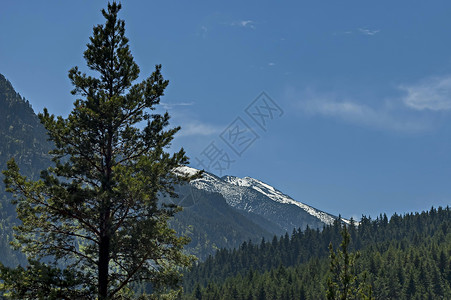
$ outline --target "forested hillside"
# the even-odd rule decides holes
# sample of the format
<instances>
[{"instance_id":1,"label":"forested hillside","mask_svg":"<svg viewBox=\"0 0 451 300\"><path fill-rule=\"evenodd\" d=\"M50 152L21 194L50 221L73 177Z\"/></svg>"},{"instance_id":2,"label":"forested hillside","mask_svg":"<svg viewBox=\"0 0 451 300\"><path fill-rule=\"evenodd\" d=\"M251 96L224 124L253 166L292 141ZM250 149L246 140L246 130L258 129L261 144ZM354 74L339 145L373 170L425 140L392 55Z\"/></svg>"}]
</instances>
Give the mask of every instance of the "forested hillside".
<instances>
[{"instance_id":1,"label":"forested hillside","mask_svg":"<svg viewBox=\"0 0 451 300\"><path fill-rule=\"evenodd\" d=\"M14 158L25 175L36 178L41 170L49 166L50 160L47 154L50 149L50 144L47 140L47 136L45 130L34 113L28 101L21 97L13 88L11 84L4 76L0 74L0 170L6 169L6 163L10 158ZM5 188L3 182L3 175L0 175L2 179L0 183L0 261L7 265L15 265L24 261L24 257L17 252L13 252L9 243L12 238L12 227L16 222L14 206L10 204L10 194L5 193Z\"/></svg>"},{"instance_id":2,"label":"forested hillside","mask_svg":"<svg viewBox=\"0 0 451 300\"><path fill-rule=\"evenodd\" d=\"M341 222L327 227L321 232L317 230L294 231L291 236L286 235L268 242L263 241L259 244L243 243L239 250L222 250L193 269L185 277L185 289L193 294L186 295L185 299L324 299L327 287L326 282L329 268L328 245L331 241L335 249L341 240ZM372 287L375 299L451 299L451 211L449 207L435 209L425 212L400 216L395 214L389 219L383 214L375 220L364 217L358 225L349 227L351 242L349 249L353 251L360 250L361 255L356 264L355 273L360 281L366 280Z\"/></svg>"},{"instance_id":3,"label":"forested hillside","mask_svg":"<svg viewBox=\"0 0 451 300\"><path fill-rule=\"evenodd\" d=\"M264 237L268 238L273 234L260 227L248 217L243 216L240 211L228 205L220 193L213 193L190 187L184 187L189 189L190 192L178 190L183 195L189 194L181 201L180 205L184 206L182 211L178 213L170 222L172 227L180 234L187 236L192 240L187 246L187 250L201 261L205 260L208 256L223 248L235 248L240 246L243 241L250 239L255 242L259 241ZM259 217L254 215L254 219Z\"/></svg>"}]
</instances>

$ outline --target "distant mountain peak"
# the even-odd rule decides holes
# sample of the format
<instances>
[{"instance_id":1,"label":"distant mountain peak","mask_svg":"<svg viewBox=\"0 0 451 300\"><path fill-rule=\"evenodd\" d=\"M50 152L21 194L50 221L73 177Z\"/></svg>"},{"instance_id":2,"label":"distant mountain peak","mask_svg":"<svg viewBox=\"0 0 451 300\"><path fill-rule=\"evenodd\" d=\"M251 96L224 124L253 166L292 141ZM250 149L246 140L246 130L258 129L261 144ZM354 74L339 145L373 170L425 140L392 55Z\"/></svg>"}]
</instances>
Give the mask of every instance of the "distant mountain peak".
<instances>
[{"instance_id":1,"label":"distant mountain peak","mask_svg":"<svg viewBox=\"0 0 451 300\"><path fill-rule=\"evenodd\" d=\"M175 169L174 172L183 176L192 176L196 174L200 170L187 166L180 166Z\"/></svg>"},{"instance_id":2,"label":"distant mountain peak","mask_svg":"<svg viewBox=\"0 0 451 300\"><path fill-rule=\"evenodd\" d=\"M295 200L267 183L251 177L246 177L242 178L230 175L219 177L208 172L204 172L202 177L194 180L189 183L199 189L222 194L228 204L236 209L256 214L266 218L270 221L279 225L282 230L289 231L297 227L305 228L306 226L319 228L323 226L332 224L338 217L330 214L303 203ZM180 174L189 175L195 174L198 170L187 166L184 166L177 169Z\"/></svg>"},{"instance_id":3,"label":"distant mountain peak","mask_svg":"<svg viewBox=\"0 0 451 300\"><path fill-rule=\"evenodd\" d=\"M336 217L293 199L289 196L274 188L274 187L259 180L249 177L240 178L232 176L223 177L225 181L235 185L249 187L265 195L272 200L276 202L287 204L293 204L303 209L312 216L316 217L326 224L329 225L333 224Z\"/></svg>"}]
</instances>

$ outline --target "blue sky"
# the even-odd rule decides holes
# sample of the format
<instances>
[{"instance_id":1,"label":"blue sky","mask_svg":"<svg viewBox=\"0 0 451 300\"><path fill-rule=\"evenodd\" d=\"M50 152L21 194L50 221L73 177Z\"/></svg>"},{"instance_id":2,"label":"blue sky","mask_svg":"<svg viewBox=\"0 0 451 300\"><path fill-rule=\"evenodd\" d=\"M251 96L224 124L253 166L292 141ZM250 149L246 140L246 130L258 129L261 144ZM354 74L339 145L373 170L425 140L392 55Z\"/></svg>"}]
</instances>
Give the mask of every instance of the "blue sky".
<instances>
[{"instance_id":1,"label":"blue sky","mask_svg":"<svg viewBox=\"0 0 451 300\"><path fill-rule=\"evenodd\" d=\"M211 170L218 175L252 176L270 184L298 200L323 210L346 217L411 212L451 203L451 3L447 1L166 1L124 1L121 16L125 21L132 52L142 72L141 78L148 76L156 64L163 64L163 75L171 81L159 111L167 110L173 115L172 124L183 126L172 146L185 148L195 168L208 158ZM75 65L86 70L82 55L94 24L103 23L100 11L107 3L102 1L23 1L3 0L0 12L0 73L6 76L20 94L30 101L36 112L46 107L54 114L67 115L74 99L66 72Z\"/></svg>"}]
</instances>

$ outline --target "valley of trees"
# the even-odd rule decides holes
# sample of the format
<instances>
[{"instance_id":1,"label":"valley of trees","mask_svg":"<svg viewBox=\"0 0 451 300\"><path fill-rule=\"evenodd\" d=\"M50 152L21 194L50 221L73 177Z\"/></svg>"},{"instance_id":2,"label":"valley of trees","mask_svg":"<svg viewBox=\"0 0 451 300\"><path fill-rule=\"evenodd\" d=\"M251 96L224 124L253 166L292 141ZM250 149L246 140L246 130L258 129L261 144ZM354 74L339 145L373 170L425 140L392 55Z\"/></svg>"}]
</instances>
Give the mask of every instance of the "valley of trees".
<instances>
[{"instance_id":1,"label":"valley of trees","mask_svg":"<svg viewBox=\"0 0 451 300\"><path fill-rule=\"evenodd\" d=\"M342 224L338 221L332 226L325 227L322 231L309 229L302 231L298 230L270 241L263 240L258 244L244 242L239 249L222 249L214 256L194 267L185 276L185 299L314 299L326 299L327 281L330 261L329 257L328 244L332 241L333 249L337 248L342 238L341 234ZM360 223L348 226L351 239L349 251L353 252L359 250L360 255L355 264L356 284L365 283L371 286L374 299L451 299L451 209L447 207L414 214L394 215L389 219L384 214L373 220L364 216Z\"/></svg>"}]
</instances>

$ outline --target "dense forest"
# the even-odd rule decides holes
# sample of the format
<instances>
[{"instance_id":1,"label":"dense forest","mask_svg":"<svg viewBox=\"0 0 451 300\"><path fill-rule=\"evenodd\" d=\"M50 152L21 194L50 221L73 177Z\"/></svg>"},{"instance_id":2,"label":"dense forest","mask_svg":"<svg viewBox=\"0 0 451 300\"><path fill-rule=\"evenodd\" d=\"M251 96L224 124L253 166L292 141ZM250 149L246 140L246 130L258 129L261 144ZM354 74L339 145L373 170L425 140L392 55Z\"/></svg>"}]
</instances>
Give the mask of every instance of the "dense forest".
<instances>
[{"instance_id":1,"label":"dense forest","mask_svg":"<svg viewBox=\"0 0 451 300\"><path fill-rule=\"evenodd\" d=\"M189 236L190 242L187 246L189 253L194 255L201 261L205 260L209 255L213 254L218 250L224 248L230 249L239 247L243 241L250 239L255 242L260 241L262 237L270 238L273 235L259 226L248 218L244 216L236 209L228 205L221 194L209 192L194 188L185 186L184 188L189 188L190 192L180 191L181 195L188 195L180 205L184 205L183 210L176 215L170 222L172 228L176 230L179 234Z\"/></svg>"},{"instance_id":2,"label":"dense forest","mask_svg":"<svg viewBox=\"0 0 451 300\"><path fill-rule=\"evenodd\" d=\"M330 242L335 249L340 244L342 223L337 221L334 225L326 227L321 231L309 229L302 231L298 230L270 241L263 240L260 244L245 242L236 250L221 250L214 256L194 267L185 276L185 299L323 299L326 295L329 267L328 246ZM374 219L363 217L359 223L348 226L351 239L349 251L359 251L360 257L356 260L355 271L357 282L367 282L372 288L374 299L451 299L451 209L447 208L433 208L427 212L407 214L403 216L395 214L389 220L385 214Z\"/></svg>"},{"instance_id":3,"label":"dense forest","mask_svg":"<svg viewBox=\"0 0 451 300\"><path fill-rule=\"evenodd\" d=\"M47 140L47 135L44 128L40 123L31 106L21 95L14 90L11 84L4 76L0 74L0 110L2 113L0 120L0 170L6 169L6 163L12 156L27 176L34 178L38 178L40 170L47 168L50 164L50 160L47 153L51 149L50 144ZM15 208L11 203L11 194L5 192L5 187L3 183L3 174L0 175L0 261L9 266L13 266L25 262L25 257L18 252L13 251L9 242L13 239L12 232L12 228L16 223L16 217Z\"/></svg>"}]
</instances>

